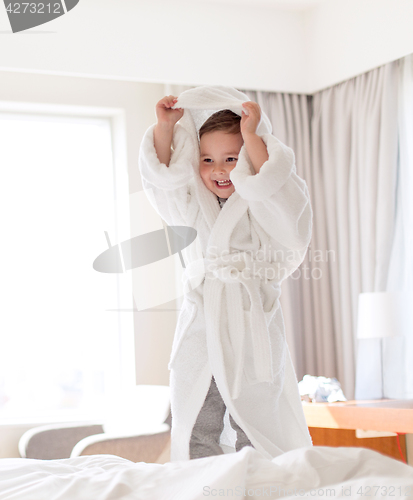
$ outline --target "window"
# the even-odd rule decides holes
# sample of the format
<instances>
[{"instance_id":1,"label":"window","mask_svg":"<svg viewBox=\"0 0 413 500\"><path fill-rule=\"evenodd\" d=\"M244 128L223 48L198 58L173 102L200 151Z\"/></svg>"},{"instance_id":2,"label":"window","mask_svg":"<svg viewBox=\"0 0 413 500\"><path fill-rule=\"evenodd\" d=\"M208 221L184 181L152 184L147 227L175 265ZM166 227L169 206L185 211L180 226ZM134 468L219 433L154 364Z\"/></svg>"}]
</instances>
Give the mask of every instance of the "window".
<instances>
[{"instance_id":1,"label":"window","mask_svg":"<svg viewBox=\"0 0 413 500\"><path fill-rule=\"evenodd\" d=\"M97 273L92 266L94 259L107 248L104 230L108 231L113 240L115 226L115 188L110 119L14 113L0 113L0 133L1 137L0 162L1 167L0 200L2 239L0 254L2 264L0 292L1 303L0 326L0 419L64 416L98 417L103 407L105 393L114 389L119 379L121 347L119 314L105 310L117 303L116 275Z\"/></svg>"}]
</instances>

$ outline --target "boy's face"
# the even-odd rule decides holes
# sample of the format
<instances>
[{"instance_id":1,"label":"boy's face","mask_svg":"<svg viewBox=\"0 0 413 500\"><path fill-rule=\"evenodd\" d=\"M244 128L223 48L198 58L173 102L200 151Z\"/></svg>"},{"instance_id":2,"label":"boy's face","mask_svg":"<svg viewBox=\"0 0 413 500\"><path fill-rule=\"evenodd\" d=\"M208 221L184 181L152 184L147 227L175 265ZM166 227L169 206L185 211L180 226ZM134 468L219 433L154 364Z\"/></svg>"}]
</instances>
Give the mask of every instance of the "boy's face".
<instances>
[{"instance_id":1,"label":"boy's face","mask_svg":"<svg viewBox=\"0 0 413 500\"><path fill-rule=\"evenodd\" d=\"M242 133L230 134L223 131L215 131L203 134L200 143L200 161L199 172L204 183L208 189L220 197L227 198L236 190L229 178L230 171L236 166L240 150L243 144ZM224 182L222 186L218 181Z\"/></svg>"}]
</instances>

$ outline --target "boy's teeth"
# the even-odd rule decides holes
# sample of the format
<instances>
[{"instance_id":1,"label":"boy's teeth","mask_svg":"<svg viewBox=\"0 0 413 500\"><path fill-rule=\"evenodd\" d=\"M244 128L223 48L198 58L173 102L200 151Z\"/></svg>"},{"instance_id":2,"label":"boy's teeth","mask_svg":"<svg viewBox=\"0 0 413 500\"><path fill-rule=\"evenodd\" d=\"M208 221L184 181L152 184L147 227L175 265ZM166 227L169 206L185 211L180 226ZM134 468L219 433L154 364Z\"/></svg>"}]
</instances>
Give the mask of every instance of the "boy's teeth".
<instances>
[{"instance_id":1,"label":"boy's teeth","mask_svg":"<svg viewBox=\"0 0 413 500\"><path fill-rule=\"evenodd\" d=\"M228 184L228 186L231 182L230 180L228 181L218 181L216 182L220 185L224 185Z\"/></svg>"}]
</instances>

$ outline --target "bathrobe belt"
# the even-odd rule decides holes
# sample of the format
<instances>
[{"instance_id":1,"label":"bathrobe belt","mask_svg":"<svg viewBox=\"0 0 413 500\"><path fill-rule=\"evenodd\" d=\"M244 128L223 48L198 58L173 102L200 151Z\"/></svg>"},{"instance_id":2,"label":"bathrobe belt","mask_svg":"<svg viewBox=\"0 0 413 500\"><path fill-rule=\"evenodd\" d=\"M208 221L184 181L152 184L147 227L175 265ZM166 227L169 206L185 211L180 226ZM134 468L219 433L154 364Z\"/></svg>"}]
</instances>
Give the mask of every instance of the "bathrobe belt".
<instances>
[{"instance_id":1,"label":"bathrobe belt","mask_svg":"<svg viewBox=\"0 0 413 500\"><path fill-rule=\"evenodd\" d=\"M273 369L270 339L268 325L271 319L279 305L278 300L281 293L280 280L280 263L255 260L246 252L235 252L219 258L201 259L189 263L184 273L184 280L194 277L201 272L205 272L204 293L204 307L208 349L210 353L217 353L217 349L223 352L223 343L220 337L221 327L221 321L222 291L226 289L228 328L233 354L234 365L231 370L233 374L231 393L232 398L237 398L240 393L242 376L244 369L246 342L246 329L243 305L241 285L247 290L251 304L249 315L253 364L251 376L251 370L245 371L245 376L248 383L253 384L259 382L273 382ZM260 287L262 282L271 284L273 291L273 301L269 311L265 314L260 293ZM224 284L231 284L227 288Z\"/></svg>"}]
</instances>

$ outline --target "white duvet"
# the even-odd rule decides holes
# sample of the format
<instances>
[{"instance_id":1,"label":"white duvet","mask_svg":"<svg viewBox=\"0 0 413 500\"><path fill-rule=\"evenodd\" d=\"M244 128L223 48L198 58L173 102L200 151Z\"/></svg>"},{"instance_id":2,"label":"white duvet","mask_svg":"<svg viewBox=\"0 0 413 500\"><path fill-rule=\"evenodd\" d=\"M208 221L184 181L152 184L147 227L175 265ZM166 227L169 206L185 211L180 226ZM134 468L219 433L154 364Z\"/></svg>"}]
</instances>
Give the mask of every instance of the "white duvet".
<instances>
[{"instance_id":1,"label":"white duvet","mask_svg":"<svg viewBox=\"0 0 413 500\"><path fill-rule=\"evenodd\" d=\"M325 498L342 497L363 500L385 498L413 498L413 469L409 466L370 450L359 448L310 447L293 450L271 460L265 458L252 448L248 446L239 452L193 460L168 463L163 465L136 463L111 455L99 455L49 461L26 459L0 459L0 499L38 500L133 500L195 500L209 498Z\"/></svg>"}]
</instances>

